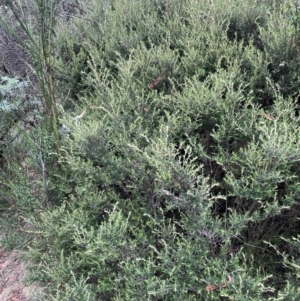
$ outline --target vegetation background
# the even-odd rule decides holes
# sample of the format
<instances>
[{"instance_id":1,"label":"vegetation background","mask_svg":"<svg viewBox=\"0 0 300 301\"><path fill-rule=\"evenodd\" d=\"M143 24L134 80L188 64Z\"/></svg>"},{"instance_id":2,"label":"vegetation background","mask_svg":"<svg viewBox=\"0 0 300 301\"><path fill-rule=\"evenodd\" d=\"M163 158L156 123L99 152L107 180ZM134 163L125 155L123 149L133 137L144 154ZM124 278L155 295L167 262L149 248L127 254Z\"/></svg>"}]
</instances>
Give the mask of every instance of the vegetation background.
<instances>
[{"instance_id":1,"label":"vegetation background","mask_svg":"<svg viewBox=\"0 0 300 301\"><path fill-rule=\"evenodd\" d=\"M299 108L300 66L300 2L290 0L209 0L82 0L78 1L38 0L17 1L7 0L2 5L2 27L9 37L24 47L28 56L28 77L12 78L4 59L2 65L0 113L0 183L1 245L7 249L21 249L30 263L31 271L30 281L37 281L45 288L46 300L98 301L151 300L161 301L182 300L299 300L300 252L299 220L300 212L300 125Z\"/></svg>"}]
</instances>

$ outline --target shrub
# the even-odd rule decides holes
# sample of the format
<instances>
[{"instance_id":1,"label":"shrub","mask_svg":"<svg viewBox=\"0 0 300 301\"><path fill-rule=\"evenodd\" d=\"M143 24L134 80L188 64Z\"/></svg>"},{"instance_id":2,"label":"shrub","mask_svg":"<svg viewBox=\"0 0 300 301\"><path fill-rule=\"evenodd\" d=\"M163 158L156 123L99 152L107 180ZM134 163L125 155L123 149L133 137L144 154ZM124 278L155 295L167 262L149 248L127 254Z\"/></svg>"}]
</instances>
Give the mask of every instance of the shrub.
<instances>
[{"instance_id":1,"label":"shrub","mask_svg":"<svg viewBox=\"0 0 300 301\"><path fill-rule=\"evenodd\" d=\"M30 239L27 255L35 272L33 277L48 285L48 298L54 300L156 300L280 300L285 297L295 301L299 294L295 281L298 269L297 259L290 260L286 254L295 255L289 246L297 233L299 210L299 112L296 94L298 62L296 42L298 34L294 7L287 2L269 1L227 2L187 1L124 0L120 1L82 1L72 19L62 18L55 23L57 33L49 45L58 45L51 51L58 95L62 106L60 118L60 156L55 155L57 137L51 128L39 125L10 149L18 152L20 146L26 146L24 169L18 170L15 161L10 158L9 181L2 180L18 205L31 218L24 228ZM30 171L38 175L35 182L30 175ZM290 48L282 52L286 40Z\"/></svg>"}]
</instances>

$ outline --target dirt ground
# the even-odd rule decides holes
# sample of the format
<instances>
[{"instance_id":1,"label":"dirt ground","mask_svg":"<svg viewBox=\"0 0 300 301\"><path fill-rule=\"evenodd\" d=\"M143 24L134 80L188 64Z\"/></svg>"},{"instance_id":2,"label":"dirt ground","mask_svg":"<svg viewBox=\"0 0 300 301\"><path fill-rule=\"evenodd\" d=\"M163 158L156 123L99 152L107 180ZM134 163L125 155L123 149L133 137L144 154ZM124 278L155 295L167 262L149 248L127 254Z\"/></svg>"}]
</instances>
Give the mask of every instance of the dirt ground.
<instances>
[{"instance_id":1,"label":"dirt ground","mask_svg":"<svg viewBox=\"0 0 300 301\"><path fill-rule=\"evenodd\" d=\"M39 293L41 297L41 291L38 287L34 285L26 286L23 281L24 281L26 273L26 267L25 263L21 261L20 257L17 252L7 252L0 248L0 301L30 301L37 300L32 297L38 293Z\"/></svg>"}]
</instances>

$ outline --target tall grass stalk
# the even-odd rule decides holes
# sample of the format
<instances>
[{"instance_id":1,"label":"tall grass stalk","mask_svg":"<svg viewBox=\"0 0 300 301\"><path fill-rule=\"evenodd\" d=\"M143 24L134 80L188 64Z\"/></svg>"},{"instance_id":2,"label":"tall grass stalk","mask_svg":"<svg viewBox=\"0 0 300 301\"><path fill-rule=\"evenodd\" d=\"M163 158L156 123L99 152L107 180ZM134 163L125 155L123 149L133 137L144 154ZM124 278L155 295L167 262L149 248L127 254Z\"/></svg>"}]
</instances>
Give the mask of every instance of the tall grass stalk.
<instances>
[{"instance_id":1,"label":"tall grass stalk","mask_svg":"<svg viewBox=\"0 0 300 301\"><path fill-rule=\"evenodd\" d=\"M55 140L55 146L57 154L60 155L60 143L58 129L58 115L55 96L55 90L52 59L53 43L53 37L55 21L55 12L58 6L58 0L35 0L19 1L6 0L5 3L15 18L17 26L21 27L22 31L26 35L26 39L22 39L20 32L17 27L8 23L5 17L1 17L1 23L3 24L10 34L12 34L26 51L33 61L33 66L43 97L44 120L46 121L47 129L54 134ZM25 15L29 13L29 17Z\"/></svg>"}]
</instances>

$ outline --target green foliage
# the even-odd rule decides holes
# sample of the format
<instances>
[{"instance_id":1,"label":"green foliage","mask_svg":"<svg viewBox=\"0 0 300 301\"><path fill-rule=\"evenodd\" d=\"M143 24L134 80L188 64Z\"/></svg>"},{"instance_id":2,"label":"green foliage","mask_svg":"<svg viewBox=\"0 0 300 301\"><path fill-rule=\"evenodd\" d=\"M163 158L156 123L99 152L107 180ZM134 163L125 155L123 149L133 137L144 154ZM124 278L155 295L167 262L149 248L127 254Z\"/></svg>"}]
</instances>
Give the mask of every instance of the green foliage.
<instances>
[{"instance_id":1,"label":"green foliage","mask_svg":"<svg viewBox=\"0 0 300 301\"><path fill-rule=\"evenodd\" d=\"M6 208L7 219L16 220L22 215L22 233L26 234L27 254L33 271L32 278L47 286L47 299L52 300L232 300L299 300L297 281L299 270L299 242L297 238L299 223L299 171L300 163L298 86L299 82L298 8L289 1L236 1L173 0L167 1L146 0L98 1L81 1L71 15L58 18L55 24L56 34L48 40L46 56L54 69L45 82L56 79L55 104L60 107L60 156L57 156L57 133L42 122L22 135L21 139L5 148L3 153L7 161L1 174L2 199L16 205L16 212Z\"/></svg>"},{"instance_id":2,"label":"green foliage","mask_svg":"<svg viewBox=\"0 0 300 301\"><path fill-rule=\"evenodd\" d=\"M57 154L60 154L60 145L58 129L58 120L57 103L54 95L55 91L53 72L52 51L53 53L53 36L55 21L55 16L58 5L58 0L38 1L16 1L6 0L5 4L8 8L10 13L16 24L12 25L2 16L0 20L5 30L11 34L27 52L31 59L34 65L35 77L39 84L40 91L43 97L40 100L43 110L43 120L48 127L48 131L52 131L55 137L55 146Z\"/></svg>"}]
</instances>

